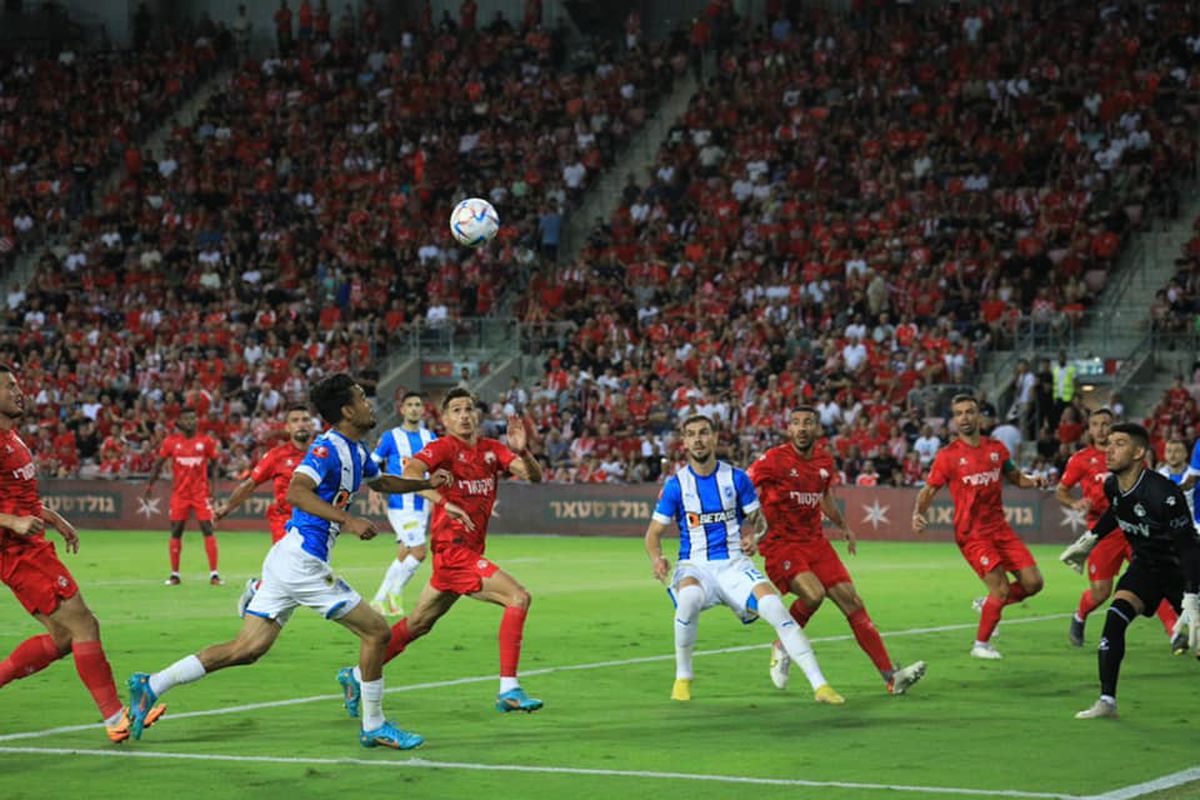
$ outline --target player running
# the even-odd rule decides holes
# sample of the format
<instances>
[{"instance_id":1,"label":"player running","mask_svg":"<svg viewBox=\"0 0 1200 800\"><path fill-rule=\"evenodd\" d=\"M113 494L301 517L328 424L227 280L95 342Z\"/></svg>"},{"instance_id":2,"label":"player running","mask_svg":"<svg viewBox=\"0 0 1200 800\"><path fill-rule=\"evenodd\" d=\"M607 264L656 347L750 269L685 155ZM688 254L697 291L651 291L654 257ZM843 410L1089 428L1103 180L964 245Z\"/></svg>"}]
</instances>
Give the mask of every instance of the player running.
<instances>
[{"instance_id":1,"label":"player running","mask_svg":"<svg viewBox=\"0 0 1200 800\"><path fill-rule=\"evenodd\" d=\"M463 595L504 607L499 629L500 671L499 692L495 706L499 712L523 711L532 712L542 708L543 702L524 693L517 676L523 631L532 596L516 579L485 557L487 525L496 499L498 477L506 472L532 482L541 482L542 469L527 447L527 434L518 417L508 418L507 447L499 441L478 436L478 421L471 392L458 386L447 393L442 404L443 423L448 435L432 442L412 458L404 470L404 477L415 479L428 472L445 468L454 476L452 482L425 496L433 502L431 548L433 555L432 574L413 611L394 625L385 661L393 659L414 640L427 634ZM338 675L347 711L352 718L359 714L360 678L355 669L343 668Z\"/></svg>"},{"instance_id":2,"label":"player running","mask_svg":"<svg viewBox=\"0 0 1200 800\"><path fill-rule=\"evenodd\" d=\"M218 503L213 512L214 521L218 522L237 508L261 485L269 480L274 482L275 502L267 508L266 515L273 545L285 536L287 522L291 519L292 508L287 501L287 495L293 473L305 456L313 438L313 422L308 406L297 404L288 408L285 417L285 429L287 441L267 451L253 469L249 477L238 485L227 501Z\"/></svg>"},{"instance_id":3,"label":"player running","mask_svg":"<svg viewBox=\"0 0 1200 800\"><path fill-rule=\"evenodd\" d=\"M846 538L850 555L856 554L856 538L836 505L833 488L839 474L830 454L814 450L821 431L816 408L801 405L790 413L788 427L789 442L770 449L756 460L747 471L759 495L770 532L759 543L768 577L782 595L793 593L799 598L789 607L792 618L803 628L828 595L846 617L859 645L879 671L889 694L902 694L924 676L927 664L920 660L902 669L894 664L841 559L822 531L822 513L830 519ZM779 689L787 687L790 659L780 640L773 643L770 667L771 679Z\"/></svg>"},{"instance_id":4,"label":"player running","mask_svg":"<svg viewBox=\"0 0 1200 800\"><path fill-rule=\"evenodd\" d=\"M215 471L218 446L215 440L206 435L197 435L197 415L193 408L184 408L175 422L180 432L165 437L143 492L143 501L149 501L153 488L167 459L171 459L173 481L169 517L171 524L169 551L171 572L164 584L172 586L180 584L180 560L184 527L189 515L194 514L200 526L210 569L210 584L216 586L223 584L218 571L218 548L213 529L212 495L215 484Z\"/></svg>"},{"instance_id":5,"label":"player running","mask_svg":"<svg viewBox=\"0 0 1200 800\"><path fill-rule=\"evenodd\" d=\"M1002 478L1021 488L1045 488L1046 480L1040 476L1026 476L1015 466L1005 446L996 440L982 437L978 401L972 395L960 394L953 398L951 408L958 437L935 455L926 484L919 492L912 517L913 531L920 535L927 526L926 512L938 490L948 484L954 506L954 525L956 542L964 557L987 587L989 593L982 606L976 639L970 653L973 658L1002 659L990 640L1000 620L1003 608L1040 592L1045 582L1030 551L1006 521L1002 504ZM1010 583L1005 573L1013 573L1017 579Z\"/></svg>"},{"instance_id":6,"label":"player running","mask_svg":"<svg viewBox=\"0 0 1200 800\"><path fill-rule=\"evenodd\" d=\"M674 625L676 672L671 699L690 702L694 673L692 663L700 612L718 604L727 606L744 624L761 617L773 626L789 658L799 664L811 684L816 702L839 704L846 702L825 680L812 648L800 625L789 616L777 592L750 560L756 542L769 532L755 490L748 474L715 458L716 435L713 423L707 416L695 415L685 419L681 432L688 463L666 481L645 535L645 547L652 563L655 578L666 583L671 564L662 553L662 535L672 523L680 529L679 559L667 590L676 608Z\"/></svg>"},{"instance_id":7,"label":"player running","mask_svg":"<svg viewBox=\"0 0 1200 800\"><path fill-rule=\"evenodd\" d=\"M429 500L417 494L389 496L388 518L397 540L397 556L389 566L372 602L377 611L391 615L403 615L402 592L427 556L426 537L432 506ZM401 400L402 424L384 433L372 457L386 471L399 475L411 459L432 441L437 438L435 434L420 425L424 412L423 398L419 392L409 391Z\"/></svg>"},{"instance_id":8,"label":"player running","mask_svg":"<svg viewBox=\"0 0 1200 800\"><path fill-rule=\"evenodd\" d=\"M1103 635L1097 652L1101 690L1099 699L1089 708L1074 715L1079 719L1117 717L1117 681L1125 650L1126 629L1138 615L1150 616L1164 599L1185 618L1189 649L1200 656L1200 537L1182 489L1169 479L1146 468L1144 461L1150 450L1148 433L1142 426L1130 423L1113 424L1106 452L1110 475L1103 486L1110 505L1095 525L1062 553L1061 560L1079 570L1091 550L1120 527L1133 550L1129 566L1118 582L1114 599L1107 612Z\"/></svg>"},{"instance_id":9,"label":"player running","mask_svg":"<svg viewBox=\"0 0 1200 800\"><path fill-rule=\"evenodd\" d=\"M23 641L0 664L0 687L38 672L71 653L79 677L95 701L110 740L119 744L131 736L131 718L121 703L99 635L99 623L84 600L71 573L57 556L54 545L45 538L46 525L57 529L69 553L78 553L79 539L73 526L63 516L41 504L33 456L16 431L17 421L24 415L25 397L10 367L0 364L0 578L26 610L49 632ZM166 709L160 706L147 708L143 725L152 725Z\"/></svg>"},{"instance_id":10,"label":"player running","mask_svg":"<svg viewBox=\"0 0 1200 800\"><path fill-rule=\"evenodd\" d=\"M263 563L261 584L246 609L241 630L234 640L202 649L153 674L135 673L129 678L133 738L141 738L144 716L158 698L175 686L194 682L219 669L253 663L269 651L297 606L304 605L343 625L361 639L358 670L362 676L363 715L360 742L364 747L417 748L424 738L400 729L384 717L382 709L383 686L382 667L390 635L386 621L332 570L329 559L339 533L346 532L367 541L378 533L373 521L349 513L354 495L364 482L376 492L408 492L434 488L450 478L446 472L436 472L429 478L409 479L381 473L361 440L376 424L375 413L362 388L348 375L340 372L321 381L310 392L311 403L332 428L315 440L293 475L286 499L294 508L285 537L273 545Z\"/></svg>"}]
</instances>

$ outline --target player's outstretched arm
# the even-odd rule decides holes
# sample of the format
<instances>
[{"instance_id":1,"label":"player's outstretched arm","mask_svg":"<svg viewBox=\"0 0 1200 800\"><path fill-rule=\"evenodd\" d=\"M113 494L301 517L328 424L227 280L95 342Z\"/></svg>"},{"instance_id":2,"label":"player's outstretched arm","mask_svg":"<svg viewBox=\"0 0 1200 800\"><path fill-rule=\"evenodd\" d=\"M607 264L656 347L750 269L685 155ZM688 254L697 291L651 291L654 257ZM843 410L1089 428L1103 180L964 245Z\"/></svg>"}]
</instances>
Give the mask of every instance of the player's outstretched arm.
<instances>
[{"instance_id":1,"label":"player's outstretched arm","mask_svg":"<svg viewBox=\"0 0 1200 800\"><path fill-rule=\"evenodd\" d=\"M367 485L376 492L390 494L398 494L419 492L435 489L448 483L452 480L450 473L443 469L437 469L427 478L423 477L399 476L382 473L369 481Z\"/></svg>"},{"instance_id":2,"label":"player's outstretched arm","mask_svg":"<svg viewBox=\"0 0 1200 800\"><path fill-rule=\"evenodd\" d=\"M926 515L934 497L940 487L928 483L919 491L912 516L912 529L914 533L919 535L923 533L927 526L928 522Z\"/></svg>"},{"instance_id":3,"label":"player's outstretched arm","mask_svg":"<svg viewBox=\"0 0 1200 800\"><path fill-rule=\"evenodd\" d=\"M78 552L79 544L79 538L75 528L72 524L56 511L43 507L43 514L44 522L58 531L64 540L64 544L68 552L74 553Z\"/></svg>"},{"instance_id":4,"label":"player's outstretched arm","mask_svg":"<svg viewBox=\"0 0 1200 800\"><path fill-rule=\"evenodd\" d=\"M840 530L848 545L848 553L856 556L857 548L857 540L856 535L850 527L838 508L834 497L832 487L823 496L821 502L821 508L826 517Z\"/></svg>"},{"instance_id":5,"label":"player's outstretched arm","mask_svg":"<svg viewBox=\"0 0 1200 800\"><path fill-rule=\"evenodd\" d=\"M234 491L226 501L216 504L214 511L214 521L219 521L244 503L259 485L250 477L238 484Z\"/></svg>"},{"instance_id":6,"label":"player's outstretched arm","mask_svg":"<svg viewBox=\"0 0 1200 800\"><path fill-rule=\"evenodd\" d=\"M653 518L648 525L644 540L644 544L647 554L651 560L654 578L665 583L669 574L670 564L662 552L662 537L667 526Z\"/></svg>"},{"instance_id":7,"label":"player's outstretched arm","mask_svg":"<svg viewBox=\"0 0 1200 800\"><path fill-rule=\"evenodd\" d=\"M378 532L374 522L368 519L354 516L344 509L337 508L319 497L315 490L317 484L310 476L296 471L291 480L286 498L287 503L308 513L339 525L343 532L352 534L366 540L374 537Z\"/></svg>"},{"instance_id":8,"label":"player's outstretched arm","mask_svg":"<svg viewBox=\"0 0 1200 800\"><path fill-rule=\"evenodd\" d=\"M1024 474L1011 460L1007 460L1003 467L1005 476L1011 484L1020 488L1037 488L1041 489L1048 487L1048 480L1043 476L1032 476Z\"/></svg>"},{"instance_id":9,"label":"player's outstretched arm","mask_svg":"<svg viewBox=\"0 0 1200 800\"><path fill-rule=\"evenodd\" d=\"M166 460L163 456L159 456L154 463L147 480L143 493L143 498L149 498L153 488L159 477Z\"/></svg>"}]
</instances>

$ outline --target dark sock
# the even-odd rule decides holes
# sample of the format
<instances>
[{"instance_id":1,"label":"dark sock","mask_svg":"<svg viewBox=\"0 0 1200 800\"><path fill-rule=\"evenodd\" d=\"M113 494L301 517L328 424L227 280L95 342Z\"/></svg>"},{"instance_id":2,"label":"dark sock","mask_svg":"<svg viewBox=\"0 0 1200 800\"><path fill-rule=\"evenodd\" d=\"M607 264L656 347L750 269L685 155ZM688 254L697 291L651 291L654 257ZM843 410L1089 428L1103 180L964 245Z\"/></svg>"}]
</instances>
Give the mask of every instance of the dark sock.
<instances>
[{"instance_id":1,"label":"dark sock","mask_svg":"<svg viewBox=\"0 0 1200 800\"><path fill-rule=\"evenodd\" d=\"M1122 598L1113 602L1107 611L1104 630L1098 648L1099 671L1101 686L1101 694L1115 698L1120 668L1125 652L1126 629L1137 615L1131 604Z\"/></svg>"}]
</instances>

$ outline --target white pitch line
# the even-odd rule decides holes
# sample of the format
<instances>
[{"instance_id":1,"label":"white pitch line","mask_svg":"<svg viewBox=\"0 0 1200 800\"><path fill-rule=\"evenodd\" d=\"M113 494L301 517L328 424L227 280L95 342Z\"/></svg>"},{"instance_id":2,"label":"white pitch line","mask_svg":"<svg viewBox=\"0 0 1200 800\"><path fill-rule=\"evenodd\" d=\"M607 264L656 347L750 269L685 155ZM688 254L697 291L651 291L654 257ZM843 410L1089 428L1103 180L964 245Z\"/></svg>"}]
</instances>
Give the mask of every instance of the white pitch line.
<instances>
[{"instance_id":1,"label":"white pitch line","mask_svg":"<svg viewBox=\"0 0 1200 800\"><path fill-rule=\"evenodd\" d=\"M1189 769L1167 775L1156 779L1122 788L1095 796L1088 800L1131 800L1148 794L1173 788L1180 785L1194 781L1200 781L1200 767L1194 767Z\"/></svg>"},{"instance_id":2,"label":"white pitch line","mask_svg":"<svg viewBox=\"0 0 1200 800\"><path fill-rule=\"evenodd\" d=\"M342 759L181 753L135 750L101 750L58 748L0 747L0 753L57 755L209 761L274 764L436 769L632 778L814 788L831 788L936 794L1015 798L1026 800L1086 800L1076 795L1008 790L995 790L808 780L668 772L460 762L444 762L415 758L393 761L346 758Z\"/></svg>"},{"instance_id":3,"label":"white pitch line","mask_svg":"<svg viewBox=\"0 0 1200 800\"><path fill-rule=\"evenodd\" d=\"M221 715L341 699L342 694L324 694L172 714L163 719L176 720L197 717ZM522 671L522 678L561 672L597 669L675 660L674 654L669 654L571 665L555 666ZM494 674L397 686L386 689L386 694L426 689L440 688L497 680ZM100 727L99 723L56 727L49 729L0 735L0 742L30 739L94 729ZM890 638L977 629L977 623L962 623L950 625L909 629L882 633L882 636ZM695 656L719 655L765 649L769 644L754 644L694 652ZM1070 614L1057 614L1023 618L1004 622L1005 626L1034 623L1065 618ZM851 640L854 636L847 634L810 639L814 643L831 643Z\"/></svg>"}]
</instances>

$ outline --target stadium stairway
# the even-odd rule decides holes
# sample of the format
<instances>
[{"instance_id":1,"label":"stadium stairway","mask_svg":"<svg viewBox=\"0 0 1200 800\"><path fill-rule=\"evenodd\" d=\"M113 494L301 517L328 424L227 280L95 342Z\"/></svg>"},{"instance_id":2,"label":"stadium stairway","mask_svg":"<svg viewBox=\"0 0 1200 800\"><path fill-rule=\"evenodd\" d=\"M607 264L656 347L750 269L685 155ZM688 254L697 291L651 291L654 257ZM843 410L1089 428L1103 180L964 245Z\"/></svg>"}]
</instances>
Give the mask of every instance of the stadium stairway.
<instances>
[{"instance_id":1,"label":"stadium stairway","mask_svg":"<svg viewBox=\"0 0 1200 800\"><path fill-rule=\"evenodd\" d=\"M1151 407L1172 382L1179 359L1185 359L1190 369L1191 354L1169 350L1153 336L1150 327L1150 308L1157 291L1165 287L1177 269L1175 261L1182 253L1184 244L1193 237L1193 222L1200 213L1200 185L1193 183L1185 187L1180 213L1172 221L1152 220L1149 230L1136 235L1102 293L1079 324L1057 334L1022 337L1013 349L989 352L978 387L1002 409L1008 408L1010 390L1017 362L1022 358L1032 362L1042 358L1053 358L1064 348L1072 358L1116 359L1122 363L1112 381L1112 392L1121 394L1131 417L1142 411L1139 403L1144 396Z\"/></svg>"}]
</instances>

